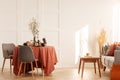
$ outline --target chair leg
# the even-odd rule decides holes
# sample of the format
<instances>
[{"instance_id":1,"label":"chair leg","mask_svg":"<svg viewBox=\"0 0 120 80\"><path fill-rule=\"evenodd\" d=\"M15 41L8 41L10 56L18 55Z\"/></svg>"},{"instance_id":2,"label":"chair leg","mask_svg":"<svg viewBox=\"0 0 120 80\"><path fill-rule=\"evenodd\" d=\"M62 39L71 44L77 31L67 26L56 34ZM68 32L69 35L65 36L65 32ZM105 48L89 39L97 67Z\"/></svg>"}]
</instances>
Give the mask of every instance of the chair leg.
<instances>
[{"instance_id":1,"label":"chair leg","mask_svg":"<svg viewBox=\"0 0 120 80\"><path fill-rule=\"evenodd\" d=\"M12 59L10 59L10 74L12 71Z\"/></svg>"},{"instance_id":2,"label":"chair leg","mask_svg":"<svg viewBox=\"0 0 120 80\"><path fill-rule=\"evenodd\" d=\"M26 61L24 64L24 73L25 75L26 67Z\"/></svg>"},{"instance_id":3,"label":"chair leg","mask_svg":"<svg viewBox=\"0 0 120 80\"><path fill-rule=\"evenodd\" d=\"M36 60L35 62L37 71L37 75L38 73L38 65Z\"/></svg>"},{"instance_id":4,"label":"chair leg","mask_svg":"<svg viewBox=\"0 0 120 80\"><path fill-rule=\"evenodd\" d=\"M33 64L34 63L30 62L31 64L32 72L32 76L34 79L33 70Z\"/></svg>"},{"instance_id":5,"label":"chair leg","mask_svg":"<svg viewBox=\"0 0 120 80\"><path fill-rule=\"evenodd\" d=\"M23 62L21 62L20 65L18 73L18 77L20 74L20 73Z\"/></svg>"},{"instance_id":6,"label":"chair leg","mask_svg":"<svg viewBox=\"0 0 120 80\"><path fill-rule=\"evenodd\" d=\"M2 68L2 72L3 72L5 61L6 60L5 57L3 63Z\"/></svg>"},{"instance_id":7,"label":"chair leg","mask_svg":"<svg viewBox=\"0 0 120 80\"><path fill-rule=\"evenodd\" d=\"M107 70L106 69L105 65L104 67L103 65L103 71Z\"/></svg>"},{"instance_id":8,"label":"chair leg","mask_svg":"<svg viewBox=\"0 0 120 80\"><path fill-rule=\"evenodd\" d=\"M42 72L43 80L44 80L44 67L42 65Z\"/></svg>"}]
</instances>

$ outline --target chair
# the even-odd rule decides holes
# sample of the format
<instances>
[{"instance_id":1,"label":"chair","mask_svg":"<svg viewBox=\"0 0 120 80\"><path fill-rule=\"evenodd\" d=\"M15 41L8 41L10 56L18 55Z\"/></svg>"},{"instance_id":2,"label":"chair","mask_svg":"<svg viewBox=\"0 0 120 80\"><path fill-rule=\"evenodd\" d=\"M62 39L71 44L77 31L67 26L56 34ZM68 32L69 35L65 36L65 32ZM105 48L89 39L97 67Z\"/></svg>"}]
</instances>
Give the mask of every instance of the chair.
<instances>
[{"instance_id":1,"label":"chair","mask_svg":"<svg viewBox=\"0 0 120 80\"><path fill-rule=\"evenodd\" d=\"M21 62L20 65L18 73L18 77L20 75L22 64L24 64L24 72L25 74L26 67L26 63L30 63L31 64L32 72L32 77L33 75L33 64L34 60L37 68L37 72L38 72L38 68L37 61L39 60L35 59L35 58L33 54L33 53L32 49L28 46L19 46L18 55L19 61Z\"/></svg>"},{"instance_id":2,"label":"chair","mask_svg":"<svg viewBox=\"0 0 120 80\"><path fill-rule=\"evenodd\" d=\"M3 63L1 72L2 71L3 73L4 66L6 59L10 59L10 73L12 69L12 64L11 66L12 62L13 55L13 51L15 47L16 46L12 43L2 43L2 48L4 60Z\"/></svg>"}]
</instances>

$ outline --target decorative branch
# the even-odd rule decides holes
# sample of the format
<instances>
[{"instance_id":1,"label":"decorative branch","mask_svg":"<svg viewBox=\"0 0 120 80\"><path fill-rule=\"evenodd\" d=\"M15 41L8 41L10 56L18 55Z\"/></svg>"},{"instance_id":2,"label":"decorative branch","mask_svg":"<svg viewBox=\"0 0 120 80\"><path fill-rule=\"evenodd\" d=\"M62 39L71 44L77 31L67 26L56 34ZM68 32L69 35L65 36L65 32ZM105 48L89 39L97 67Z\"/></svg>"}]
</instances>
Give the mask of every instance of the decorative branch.
<instances>
[{"instance_id":1,"label":"decorative branch","mask_svg":"<svg viewBox=\"0 0 120 80\"><path fill-rule=\"evenodd\" d=\"M100 57L102 53L102 47L103 45L106 41L106 31L103 29L102 29L98 37L98 41L99 47Z\"/></svg>"},{"instance_id":2,"label":"decorative branch","mask_svg":"<svg viewBox=\"0 0 120 80\"><path fill-rule=\"evenodd\" d=\"M32 20L29 25L29 28L32 32L33 36L35 36L39 34L39 25L35 18L32 18Z\"/></svg>"}]
</instances>

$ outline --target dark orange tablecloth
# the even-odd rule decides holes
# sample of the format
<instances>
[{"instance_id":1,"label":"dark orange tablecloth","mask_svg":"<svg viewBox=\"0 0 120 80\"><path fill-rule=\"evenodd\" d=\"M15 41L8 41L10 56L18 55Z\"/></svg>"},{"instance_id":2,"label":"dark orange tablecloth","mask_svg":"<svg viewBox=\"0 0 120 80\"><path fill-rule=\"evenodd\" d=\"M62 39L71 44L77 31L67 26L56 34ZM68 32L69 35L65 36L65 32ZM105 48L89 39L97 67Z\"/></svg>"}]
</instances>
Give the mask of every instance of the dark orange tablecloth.
<instances>
[{"instance_id":1,"label":"dark orange tablecloth","mask_svg":"<svg viewBox=\"0 0 120 80\"><path fill-rule=\"evenodd\" d=\"M56 68L54 66L57 62L57 58L55 48L52 46L47 46L43 47L31 47L34 53L35 58L37 58L40 63L44 66L44 71L45 75L47 75L51 74L51 72ZM18 48L17 46L14 50L13 59L13 71L15 75L17 75L19 70L20 62L18 58ZM30 71L30 70L31 69L27 70ZM21 74L23 72L22 70Z\"/></svg>"}]
</instances>

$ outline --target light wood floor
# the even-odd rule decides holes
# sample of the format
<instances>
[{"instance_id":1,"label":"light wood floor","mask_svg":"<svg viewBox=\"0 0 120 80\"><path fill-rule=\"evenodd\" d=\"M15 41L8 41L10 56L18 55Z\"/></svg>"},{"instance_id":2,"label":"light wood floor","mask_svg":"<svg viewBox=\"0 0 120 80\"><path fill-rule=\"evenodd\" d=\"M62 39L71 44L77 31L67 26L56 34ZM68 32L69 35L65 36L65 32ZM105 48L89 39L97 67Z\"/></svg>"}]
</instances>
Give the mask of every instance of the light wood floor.
<instances>
[{"instance_id":1,"label":"light wood floor","mask_svg":"<svg viewBox=\"0 0 120 80\"><path fill-rule=\"evenodd\" d=\"M34 72L35 76L34 74L34 79L32 77L31 73L25 75L21 75L20 77L15 76L12 72L10 75L9 69L5 69L3 73L1 71L0 74L0 80L106 80L110 80L110 71L108 70L107 69L104 73L101 69L101 79L99 76L98 70L96 74L94 73L94 69L92 68L86 68L84 69L83 78L81 78L81 74L82 73L78 74L78 69L77 68L75 69L71 68L67 69L69 68L63 68L61 69L55 69L51 75L47 76L46 75L43 79L42 74L40 69L39 72L38 76L36 72Z\"/></svg>"}]
</instances>

